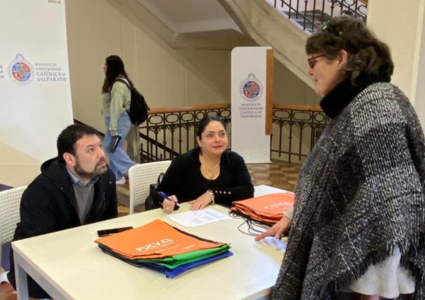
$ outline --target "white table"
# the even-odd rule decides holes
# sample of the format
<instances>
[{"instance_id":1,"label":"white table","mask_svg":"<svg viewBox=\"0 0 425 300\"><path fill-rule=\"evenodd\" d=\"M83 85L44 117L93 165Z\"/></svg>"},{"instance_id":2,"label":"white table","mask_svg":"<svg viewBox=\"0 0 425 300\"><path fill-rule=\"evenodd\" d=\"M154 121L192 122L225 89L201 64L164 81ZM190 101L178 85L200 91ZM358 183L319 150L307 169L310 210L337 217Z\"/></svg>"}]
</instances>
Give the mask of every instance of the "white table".
<instances>
[{"instance_id":1,"label":"white table","mask_svg":"<svg viewBox=\"0 0 425 300\"><path fill-rule=\"evenodd\" d=\"M203 299L259 299L267 297L275 283L283 256L282 252L255 242L253 237L242 234L237 228L243 221L239 219L227 220L191 228L185 228L167 218L161 209L150 211L132 215L14 242L11 244L15 254L15 264L19 299L26 300L28 296L26 274L30 274L55 300L66 299L90 300L124 299L128 300L137 299ZM97 238L97 230L117 227L130 226L138 227L155 219L161 219L176 227L208 239L230 243L233 256L187 272L174 279L168 279L163 275L154 271L132 266L103 253L93 241ZM256 189L257 196L269 193L283 192L281 190L259 185ZM212 208L224 213L228 212L227 208L216 205ZM188 211L188 204L183 204L178 212Z\"/></svg>"}]
</instances>

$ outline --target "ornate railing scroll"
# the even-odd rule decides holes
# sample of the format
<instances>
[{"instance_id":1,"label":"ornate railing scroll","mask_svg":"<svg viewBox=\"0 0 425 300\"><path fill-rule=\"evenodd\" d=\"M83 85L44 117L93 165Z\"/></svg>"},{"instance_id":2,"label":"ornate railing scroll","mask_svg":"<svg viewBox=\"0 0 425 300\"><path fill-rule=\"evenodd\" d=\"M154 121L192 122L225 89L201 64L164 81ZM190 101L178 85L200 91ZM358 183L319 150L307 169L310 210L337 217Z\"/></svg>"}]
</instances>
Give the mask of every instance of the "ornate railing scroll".
<instances>
[{"instance_id":1,"label":"ornate railing scroll","mask_svg":"<svg viewBox=\"0 0 425 300\"><path fill-rule=\"evenodd\" d=\"M318 26L336 16L347 15L366 21L368 7L367 0L280 0L280 7L278 7L278 0L274 0L274 8L278 10L282 15L294 21L299 27L308 32L314 32Z\"/></svg>"},{"instance_id":2,"label":"ornate railing scroll","mask_svg":"<svg viewBox=\"0 0 425 300\"><path fill-rule=\"evenodd\" d=\"M327 117L319 107L315 106L281 105L274 104L273 109L273 131L271 153L271 157L289 162L293 162L295 156L295 160L300 161L310 153L320 136L328 121Z\"/></svg>"},{"instance_id":3,"label":"ornate railing scroll","mask_svg":"<svg viewBox=\"0 0 425 300\"><path fill-rule=\"evenodd\" d=\"M168 160L193 148L196 144L196 131L199 121L206 115L220 116L225 122L230 144L231 126L231 113L230 104L219 104L215 105L202 105L186 107L164 108L152 109L146 123L139 127L141 142L141 153L142 161ZM299 161L307 156L316 143L328 121L326 116L319 107L313 106L281 105L273 105L273 132L271 140L271 157L288 162Z\"/></svg>"}]
</instances>

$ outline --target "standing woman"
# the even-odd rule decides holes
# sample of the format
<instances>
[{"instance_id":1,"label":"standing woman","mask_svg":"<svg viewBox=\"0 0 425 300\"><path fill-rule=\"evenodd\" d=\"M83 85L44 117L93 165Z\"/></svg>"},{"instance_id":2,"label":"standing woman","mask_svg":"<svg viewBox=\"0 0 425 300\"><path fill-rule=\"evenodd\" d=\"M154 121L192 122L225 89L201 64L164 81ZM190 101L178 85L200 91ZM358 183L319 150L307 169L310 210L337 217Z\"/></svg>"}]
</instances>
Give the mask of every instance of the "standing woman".
<instances>
[{"instance_id":1,"label":"standing woman","mask_svg":"<svg viewBox=\"0 0 425 300\"><path fill-rule=\"evenodd\" d=\"M129 110L131 101L131 94L130 90L125 83L116 80L120 79L125 81L131 86L133 85L126 73L122 59L118 56L112 55L106 58L104 69L105 75L104 83L102 88L103 108L103 116L105 117L106 131L104 142L104 149L109 159L109 164L111 169L115 175L117 184L125 184L126 180L124 175L134 163L129 157L123 148L124 141L129 131L132 124L127 110ZM114 151L113 142L120 140Z\"/></svg>"},{"instance_id":2,"label":"standing woman","mask_svg":"<svg viewBox=\"0 0 425 300\"><path fill-rule=\"evenodd\" d=\"M425 172L425 144L423 132L417 116L410 102L400 89L389 82L394 68L388 46L376 38L362 21L346 17L338 17L329 21L307 40L306 51L309 56L309 72L315 83L315 91L323 97L320 104L330 121L302 168L295 191L296 197L288 245L273 294L272 299L296 300L301 299L315 300L324 299L364 299L395 298L403 294L409 294L415 299L425 299L425 199L424 194Z\"/></svg>"}]
</instances>

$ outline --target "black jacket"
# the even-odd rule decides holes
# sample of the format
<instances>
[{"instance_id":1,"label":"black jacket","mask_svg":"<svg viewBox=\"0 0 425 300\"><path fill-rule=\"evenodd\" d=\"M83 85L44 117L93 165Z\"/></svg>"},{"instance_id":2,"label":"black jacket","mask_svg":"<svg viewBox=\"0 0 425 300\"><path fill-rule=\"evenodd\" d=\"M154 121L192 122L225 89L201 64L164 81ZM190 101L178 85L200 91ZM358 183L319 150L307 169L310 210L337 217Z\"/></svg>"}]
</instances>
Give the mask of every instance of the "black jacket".
<instances>
[{"instance_id":1,"label":"black jacket","mask_svg":"<svg viewBox=\"0 0 425 300\"><path fill-rule=\"evenodd\" d=\"M20 221L17 225L14 237L14 241L71 228L82 225L78 216L72 181L66 169L65 165L56 158L46 161L41 167L42 173L30 184L23 194L20 206ZM92 223L117 217L117 197L116 192L115 175L110 170L99 176L98 181L94 184L95 189L92 209L87 217L87 223ZM36 298L49 298L48 294L36 283L28 277L29 295ZM16 290L15 276L13 258L13 251L10 257L11 261L10 265L11 269L8 275L8 279Z\"/></svg>"}]
</instances>

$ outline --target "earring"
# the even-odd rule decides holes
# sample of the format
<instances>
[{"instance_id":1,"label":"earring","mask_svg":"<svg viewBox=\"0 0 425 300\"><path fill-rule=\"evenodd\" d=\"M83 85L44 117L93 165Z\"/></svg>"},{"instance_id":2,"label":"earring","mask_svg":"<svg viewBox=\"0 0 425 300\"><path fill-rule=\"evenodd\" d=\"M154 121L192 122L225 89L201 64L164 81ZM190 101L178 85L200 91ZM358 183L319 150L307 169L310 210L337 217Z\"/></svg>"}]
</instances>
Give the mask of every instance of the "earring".
<instances>
[{"instance_id":1,"label":"earring","mask_svg":"<svg viewBox=\"0 0 425 300\"><path fill-rule=\"evenodd\" d=\"M342 69L341 68L341 63L338 67L338 70Z\"/></svg>"}]
</instances>

